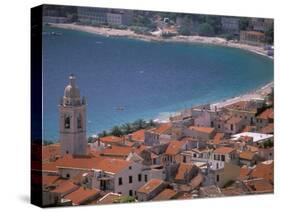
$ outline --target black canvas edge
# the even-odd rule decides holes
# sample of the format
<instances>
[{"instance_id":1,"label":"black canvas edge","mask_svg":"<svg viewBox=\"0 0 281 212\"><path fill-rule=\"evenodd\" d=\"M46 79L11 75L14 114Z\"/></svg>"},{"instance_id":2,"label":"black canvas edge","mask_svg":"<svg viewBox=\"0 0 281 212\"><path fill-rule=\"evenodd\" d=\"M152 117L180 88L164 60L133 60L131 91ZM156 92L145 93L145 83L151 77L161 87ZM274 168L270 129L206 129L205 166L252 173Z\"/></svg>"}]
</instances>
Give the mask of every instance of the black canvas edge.
<instances>
[{"instance_id":1,"label":"black canvas edge","mask_svg":"<svg viewBox=\"0 0 281 212\"><path fill-rule=\"evenodd\" d=\"M30 37L31 41L31 101L31 166L31 189L30 193L31 197L31 204L41 207L43 207L43 200L42 177L42 145L43 137L42 128L43 130L42 121L42 76L43 72L42 67L42 35L43 13L43 4L35 7L31 8L31 33Z\"/></svg>"}]
</instances>

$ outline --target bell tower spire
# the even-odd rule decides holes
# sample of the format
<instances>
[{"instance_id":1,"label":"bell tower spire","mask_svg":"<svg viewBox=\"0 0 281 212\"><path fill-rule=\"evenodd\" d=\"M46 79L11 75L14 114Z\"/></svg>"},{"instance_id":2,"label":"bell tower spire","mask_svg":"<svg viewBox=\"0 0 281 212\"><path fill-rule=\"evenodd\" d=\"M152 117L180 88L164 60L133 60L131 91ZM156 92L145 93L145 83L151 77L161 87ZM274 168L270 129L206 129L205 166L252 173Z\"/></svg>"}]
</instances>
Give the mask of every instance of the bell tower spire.
<instances>
[{"instance_id":1,"label":"bell tower spire","mask_svg":"<svg viewBox=\"0 0 281 212\"><path fill-rule=\"evenodd\" d=\"M86 125L86 102L84 96L81 101L80 95L80 91L76 84L76 78L72 73L69 77L69 84L65 87L64 94L61 101L59 105L60 121L60 133L61 153L62 155L66 154L81 155L86 155L87 153Z\"/></svg>"}]
</instances>

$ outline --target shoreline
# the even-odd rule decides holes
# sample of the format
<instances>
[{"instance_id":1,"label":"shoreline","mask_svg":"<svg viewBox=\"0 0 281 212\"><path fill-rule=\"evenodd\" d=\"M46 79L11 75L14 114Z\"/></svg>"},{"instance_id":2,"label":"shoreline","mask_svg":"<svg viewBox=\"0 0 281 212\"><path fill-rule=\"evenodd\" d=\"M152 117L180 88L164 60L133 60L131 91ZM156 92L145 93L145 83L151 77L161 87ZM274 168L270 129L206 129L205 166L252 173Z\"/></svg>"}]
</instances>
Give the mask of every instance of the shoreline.
<instances>
[{"instance_id":1,"label":"shoreline","mask_svg":"<svg viewBox=\"0 0 281 212\"><path fill-rule=\"evenodd\" d=\"M202 105L209 104L212 111L216 108L219 109L241 101L249 101L253 99L259 99L263 98L272 91L271 90L274 86L274 81L265 84L245 93L232 97L227 98L219 100L209 103L204 103L200 104L190 107L184 108L170 113L176 114L169 117L167 115L166 117L162 119L159 117L152 119L158 123L165 123L170 122L170 117L177 119L177 117L184 116L190 113L192 108L198 107Z\"/></svg>"},{"instance_id":2,"label":"shoreline","mask_svg":"<svg viewBox=\"0 0 281 212\"><path fill-rule=\"evenodd\" d=\"M59 23L57 24L49 24L50 27L60 28L63 29L67 29L84 32L101 35L108 37L127 37L127 38L140 40L148 42L154 41L159 42L164 42L185 43L204 44L221 46L223 47L236 48L248 51L268 58L273 59L273 57L267 55L267 51L261 46L254 46L237 42L229 41L223 38L217 37L192 36L177 35L169 38L164 38L151 35L136 34L136 33L128 29L117 29L111 28L97 27L85 25L79 25L72 23Z\"/></svg>"}]
</instances>

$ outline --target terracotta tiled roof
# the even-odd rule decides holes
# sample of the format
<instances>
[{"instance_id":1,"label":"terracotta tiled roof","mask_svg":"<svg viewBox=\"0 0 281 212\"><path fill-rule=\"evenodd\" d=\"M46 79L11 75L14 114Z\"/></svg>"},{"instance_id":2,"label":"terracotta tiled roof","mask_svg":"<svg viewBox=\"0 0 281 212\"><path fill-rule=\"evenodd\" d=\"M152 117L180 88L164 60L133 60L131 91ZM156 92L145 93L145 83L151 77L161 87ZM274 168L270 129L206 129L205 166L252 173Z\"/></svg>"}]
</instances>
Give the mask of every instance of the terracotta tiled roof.
<instances>
[{"instance_id":1,"label":"terracotta tiled roof","mask_svg":"<svg viewBox=\"0 0 281 212\"><path fill-rule=\"evenodd\" d=\"M132 135L132 140L135 141L140 142L144 142L144 138L145 130L143 129L139 130L135 132L134 132L130 135Z\"/></svg>"},{"instance_id":2,"label":"terracotta tiled roof","mask_svg":"<svg viewBox=\"0 0 281 212\"><path fill-rule=\"evenodd\" d=\"M224 138L224 133L216 133L213 139L214 144L220 144L222 139Z\"/></svg>"},{"instance_id":3,"label":"terracotta tiled roof","mask_svg":"<svg viewBox=\"0 0 281 212\"><path fill-rule=\"evenodd\" d=\"M149 181L144 185L138 189L138 192L148 194L157 188L164 183L164 181L160 179L152 179Z\"/></svg>"},{"instance_id":4,"label":"terracotta tiled roof","mask_svg":"<svg viewBox=\"0 0 281 212\"><path fill-rule=\"evenodd\" d=\"M45 163L42 164L42 171L49 172L56 172L58 171L57 166L57 161L53 162Z\"/></svg>"},{"instance_id":5,"label":"terracotta tiled roof","mask_svg":"<svg viewBox=\"0 0 281 212\"><path fill-rule=\"evenodd\" d=\"M104 149L101 153L100 155L102 156L113 157L115 156L120 157L127 157L132 150L133 149L132 147L124 146L114 146L114 145L109 148Z\"/></svg>"},{"instance_id":6,"label":"terracotta tiled roof","mask_svg":"<svg viewBox=\"0 0 281 212\"><path fill-rule=\"evenodd\" d=\"M230 147L220 147L216 149L215 148L214 153L223 154L228 154L233 152L234 150L235 152L235 149Z\"/></svg>"},{"instance_id":7,"label":"terracotta tiled roof","mask_svg":"<svg viewBox=\"0 0 281 212\"><path fill-rule=\"evenodd\" d=\"M193 130L196 131L210 134L214 132L215 129L214 128L206 127L191 126L187 128L191 129L189 130Z\"/></svg>"},{"instance_id":8,"label":"terracotta tiled roof","mask_svg":"<svg viewBox=\"0 0 281 212\"><path fill-rule=\"evenodd\" d=\"M80 188L69 194L64 197L64 199L67 199L72 201L75 205L79 205L84 203L86 201L90 199L97 198L99 196L100 190L94 188L92 189L88 189L81 187Z\"/></svg>"},{"instance_id":9,"label":"terracotta tiled roof","mask_svg":"<svg viewBox=\"0 0 281 212\"><path fill-rule=\"evenodd\" d=\"M60 144L52 144L50 145L42 146L42 157L43 161L51 159L53 157L59 156L60 154Z\"/></svg>"},{"instance_id":10,"label":"terracotta tiled roof","mask_svg":"<svg viewBox=\"0 0 281 212\"><path fill-rule=\"evenodd\" d=\"M165 152L165 154L170 155L176 155L180 153L181 149L184 144L183 142L179 141L170 141L170 142Z\"/></svg>"},{"instance_id":11,"label":"terracotta tiled roof","mask_svg":"<svg viewBox=\"0 0 281 212\"><path fill-rule=\"evenodd\" d=\"M259 179L255 179L244 181L245 185L247 186L250 191L250 192L257 193L269 193L273 192L273 186L268 180L261 178L257 178Z\"/></svg>"},{"instance_id":12,"label":"terracotta tiled roof","mask_svg":"<svg viewBox=\"0 0 281 212\"><path fill-rule=\"evenodd\" d=\"M124 143L124 138L115 136L104 136L106 137L101 137L100 140L101 142L111 144L115 144L115 143L117 144Z\"/></svg>"},{"instance_id":13,"label":"terracotta tiled roof","mask_svg":"<svg viewBox=\"0 0 281 212\"><path fill-rule=\"evenodd\" d=\"M62 194L70 192L74 190L78 189L78 186L73 183L72 181L68 180L60 180L60 181L54 190L51 191L55 193L60 193Z\"/></svg>"},{"instance_id":14,"label":"terracotta tiled roof","mask_svg":"<svg viewBox=\"0 0 281 212\"><path fill-rule=\"evenodd\" d=\"M239 158L245 160L249 160L249 161L254 159L254 156L257 155L253 152L249 151L244 151L239 154Z\"/></svg>"},{"instance_id":15,"label":"terracotta tiled roof","mask_svg":"<svg viewBox=\"0 0 281 212\"><path fill-rule=\"evenodd\" d=\"M154 132L158 134L162 134L167 133L168 130L171 129L172 126L171 123L166 123L162 124L158 127L152 130Z\"/></svg>"},{"instance_id":16,"label":"terracotta tiled roof","mask_svg":"<svg viewBox=\"0 0 281 212\"><path fill-rule=\"evenodd\" d=\"M43 175L42 178L42 182L43 186L49 186L56 182L60 177L58 176L49 176Z\"/></svg>"},{"instance_id":17,"label":"terracotta tiled roof","mask_svg":"<svg viewBox=\"0 0 281 212\"><path fill-rule=\"evenodd\" d=\"M240 171L239 179L244 180L244 179L248 179L249 176L252 170L250 168L246 167L242 167L241 166Z\"/></svg>"},{"instance_id":18,"label":"terracotta tiled roof","mask_svg":"<svg viewBox=\"0 0 281 212\"><path fill-rule=\"evenodd\" d=\"M175 180L184 180L185 178L185 174L191 171L194 166L192 163L180 163L180 164L177 171L175 178Z\"/></svg>"},{"instance_id":19,"label":"terracotta tiled roof","mask_svg":"<svg viewBox=\"0 0 281 212\"><path fill-rule=\"evenodd\" d=\"M133 163L128 161L120 159L106 158L98 157L100 158L82 157L78 157L69 156L65 157L61 158L63 159L58 160L57 165L59 167L75 168L86 169L98 169L109 172L113 173L117 173L129 167L129 166Z\"/></svg>"},{"instance_id":20,"label":"terracotta tiled roof","mask_svg":"<svg viewBox=\"0 0 281 212\"><path fill-rule=\"evenodd\" d=\"M257 118L264 119L273 119L274 115L273 108L269 108L267 109L260 114L259 114Z\"/></svg>"},{"instance_id":21,"label":"terracotta tiled roof","mask_svg":"<svg viewBox=\"0 0 281 212\"><path fill-rule=\"evenodd\" d=\"M154 201L167 200L172 199L177 193L177 192L171 189L167 189L169 188L165 189L161 192L155 197L153 199Z\"/></svg>"},{"instance_id":22,"label":"terracotta tiled roof","mask_svg":"<svg viewBox=\"0 0 281 212\"><path fill-rule=\"evenodd\" d=\"M273 183L274 171L274 164L273 162L270 164L266 164L260 163L257 165L256 166L253 170L251 174L251 177L258 178L263 178Z\"/></svg>"}]
</instances>

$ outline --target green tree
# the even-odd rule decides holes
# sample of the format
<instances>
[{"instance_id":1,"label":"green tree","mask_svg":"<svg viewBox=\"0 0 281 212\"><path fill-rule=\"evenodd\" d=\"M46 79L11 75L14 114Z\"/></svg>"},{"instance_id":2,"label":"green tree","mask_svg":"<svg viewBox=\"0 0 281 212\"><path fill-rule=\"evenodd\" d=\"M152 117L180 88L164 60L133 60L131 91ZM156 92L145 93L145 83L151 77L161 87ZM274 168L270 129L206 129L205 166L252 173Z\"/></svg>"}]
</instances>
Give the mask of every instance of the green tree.
<instances>
[{"instance_id":1,"label":"green tree","mask_svg":"<svg viewBox=\"0 0 281 212\"><path fill-rule=\"evenodd\" d=\"M211 25L207 23L202 23L204 24L200 24L199 27L199 35L202 36L214 36L214 29Z\"/></svg>"},{"instance_id":2,"label":"green tree","mask_svg":"<svg viewBox=\"0 0 281 212\"><path fill-rule=\"evenodd\" d=\"M150 118L148 125L150 127L155 127L156 126L155 122L151 119Z\"/></svg>"},{"instance_id":3,"label":"green tree","mask_svg":"<svg viewBox=\"0 0 281 212\"><path fill-rule=\"evenodd\" d=\"M122 131L119 126L114 126L111 131L111 134L115 136L122 136L123 135Z\"/></svg>"},{"instance_id":4,"label":"green tree","mask_svg":"<svg viewBox=\"0 0 281 212\"><path fill-rule=\"evenodd\" d=\"M184 25L180 27L178 33L179 31L179 34L187 36L191 35L191 33L189 29L189 27L188 27Z\"/></svg>"},{"instance_id":5,"label":"green tree","mask_svg":"<svg viewBox=\"0 0 281 212\"><path fill-rule=\"evenodd\" d=\"M146 127L146 123L143 119L139 119L137 120L133 123L134 129L135 130L145 129Z\"/></svg>"},{"instance_id":6,"label":"green tree","mask_svg":"<svg viewBox=\"0 0 281 212\"><path fill-rule=\"evenodd\" d=\"M249 28L249 24L250 22L249 18L244 17L240 19L240 26L239 24L240 28L239 26L240 30L247 30Z\"/></svg>"},{"instance_id":7,"label":"green tree","mask_svg":"<svg viewBox=\"0 0 281 212\"><path fill-rule=\"evenodd\" d=\"M121 128L123 132L123 134L128 134L132 133L133 129L130 123L126 123L122 125Z\"/></svg>"}]
</instances>

